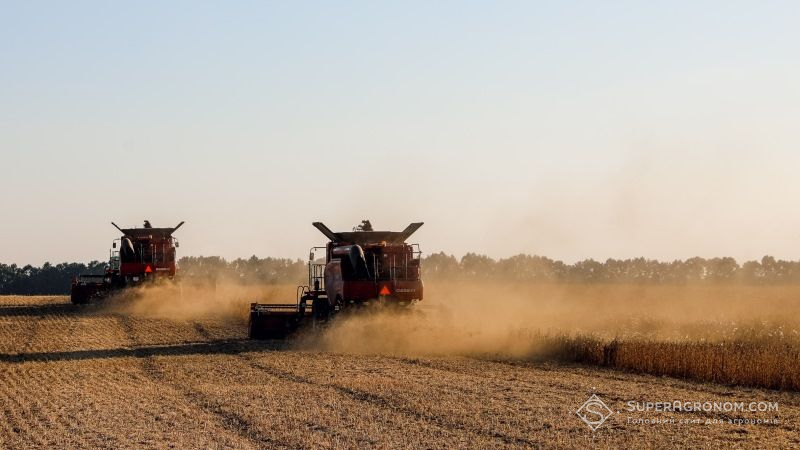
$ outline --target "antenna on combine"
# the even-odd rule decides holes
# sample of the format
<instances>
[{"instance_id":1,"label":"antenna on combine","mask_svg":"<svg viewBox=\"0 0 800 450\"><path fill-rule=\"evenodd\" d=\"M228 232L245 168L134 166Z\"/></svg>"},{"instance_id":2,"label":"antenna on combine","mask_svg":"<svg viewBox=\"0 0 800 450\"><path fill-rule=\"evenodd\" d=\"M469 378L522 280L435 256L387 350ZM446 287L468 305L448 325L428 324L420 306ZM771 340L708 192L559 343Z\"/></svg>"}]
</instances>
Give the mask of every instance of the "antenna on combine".
<instances>
[{"instance_id":1,"label":"antenna on combine","mask_svg":"<svg viewBox=\"0 0 800 450\"><path fill-rule=\"evenodd\" d=\"M365 220L362 220L361 224L354 228L353 231L359 231L370 232L374 231L373 227L371 223L368 219L363 219Z\"/></svg>"},{"instance_id":2,"label":"antenna on combine","mask_svg":"<svg viewBox=\"0 0 800 450\"><path fill-rule=\"evenodd\" d=\"M110 223L122 233L125 234L125 232L118 226L113 222Z\"/></svg>"}]
</instances>

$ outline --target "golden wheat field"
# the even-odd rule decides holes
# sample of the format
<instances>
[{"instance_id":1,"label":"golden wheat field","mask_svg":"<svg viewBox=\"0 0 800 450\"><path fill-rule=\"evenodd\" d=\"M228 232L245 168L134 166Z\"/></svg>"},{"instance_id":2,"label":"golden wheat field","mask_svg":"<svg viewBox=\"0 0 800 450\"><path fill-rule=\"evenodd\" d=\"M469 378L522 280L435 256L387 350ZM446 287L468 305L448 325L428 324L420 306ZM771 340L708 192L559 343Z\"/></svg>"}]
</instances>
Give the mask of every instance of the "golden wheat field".
<instances>
[{"instance_id":1,"label":"golden wheat field","mask_svg":"<svg viewBox=\"0 0 800 450\"><path fill-rule=\"evenodd\" d=\"M56 447L217 448L433 448L720 447L786 448L800 445L800 394L790 386L797 376L797 324L800 289L793 287L519 285L438 283L427 285L427 307L400 314L380 311L341 319L322 332L286 342L246 340L246 304L253 299L281 301L294 290L289 286L255 288L219 287L216 292L175 295L154 290L98 306L75 307L64 297L0 297L0 448ZM675 401L705 404L732 402L777 404L777 411L631 411L628 405ZM576 413L593 393L609 407L611 415L593 432ZM758 387L777 376L787 385L779 390ZM737 343L751 350L723 352ZM732 359L717 367L720 353Z\"/></svg>"}]
</instances>

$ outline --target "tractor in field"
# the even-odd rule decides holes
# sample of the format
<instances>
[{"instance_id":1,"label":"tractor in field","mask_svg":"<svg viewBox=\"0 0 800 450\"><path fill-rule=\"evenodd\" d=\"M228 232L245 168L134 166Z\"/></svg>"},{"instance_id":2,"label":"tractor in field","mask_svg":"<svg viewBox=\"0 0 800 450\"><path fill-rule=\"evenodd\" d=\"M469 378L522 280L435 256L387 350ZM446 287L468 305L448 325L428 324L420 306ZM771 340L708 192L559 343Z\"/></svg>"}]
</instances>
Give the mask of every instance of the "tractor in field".
<instances>
[{"instance_id":1,"label":"tractor in field","mask_svg":"<svg viewBox=\"0 0 800 450\"><path fill-rule=\"evenodd\" d=\"M94 300L99 300L123 289L175 278L177 270L176 261L176 248L179 244L172 234L182 226L184 221L172 228L153 228L149 221L144 221L144 228L130 228L122 229L112 222L112 225L122 233L121 237L113 241L108 266L103 274L81 274L73 279L71 287L71 301L75 304L89 303Z\"/></svg>"},{"instance_id":2,"label":"tractor in field","mask_svg":"<svg viewBox=\"0 0 800 450\"><path fill-rule=\"evenodd\" d=\"M405 241L424 224L412 223L404 231L374 231L370 222L366 220L349 232L333 232L321 222L314 222L313 226L330 240L325 247L314 247L310 250L308 265L308 284L298 287L295 302L283 304L252 303L250 308L249 337L257 339L272 339L285 337L308 324L324 324L338 314L355 311L373 306L404 308L423 299L423 284L420 274L420 262L421 252L418 244L409 244Z\"/></svg>"}]
</instances>

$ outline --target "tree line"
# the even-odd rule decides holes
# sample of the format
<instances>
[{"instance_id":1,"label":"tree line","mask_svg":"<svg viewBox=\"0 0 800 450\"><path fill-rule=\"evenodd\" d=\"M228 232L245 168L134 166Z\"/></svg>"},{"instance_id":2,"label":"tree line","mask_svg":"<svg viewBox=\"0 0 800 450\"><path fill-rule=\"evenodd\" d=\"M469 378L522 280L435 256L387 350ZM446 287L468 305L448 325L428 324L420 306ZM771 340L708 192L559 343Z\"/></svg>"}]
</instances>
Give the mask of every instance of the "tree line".
<instances>
[{"instance_id":1,"label":"tree line","mask_svg":"<svg viewBox=\"0 0 800 450\"><path fill-rule=\"evenodd\" d=\"M747 261L741 265L732 257L704 258L698 257L667 262L643 258L621 259L608 259L604 262L587 259L571 264L545 257L522 254L497 260L484 255L468 253L459 259L441 252L427 256L423 262L423 274L429 278L482 279L496 279L522 281L589 283L665 283L722 282L763 283L800 283L800 261L777 260L771 256L765 256L759 261Z\"/></svg>"},{"instance_id":2,"label":"tree line","mask_svg":"<svg viewBox=\"0 0 800 450\"><path fill-rule=\"evenodd\" d=\"M269 258L258 258L254 256L248 259L239 259L228 261L220 257L184 257L178 260L181 276L196 279L226 280L249 284L301 283L307 276L306 264L299 259ZM79 263L63 263L55 265L47 262L40 267L29 265L23 266L0 264L0 295L69 295L72 279L81 274L103 274L108 267L106 262L93 261L87 264Z\"/></svg>"},{"instance_id":3,"label":"tree line","mask_svg":"<svg viewBox=\"0 0 800 450\"><path fill-rule=\"evenodd\" d=\"M507 258L494 259L485 255L469 253L460 258L440 252L424 257L422 263L423 278L429 280L487 280L576 283L645 283L660 284L703 283L745 283L749 284L800 283L800 261L777 260L770 256L765 256L759 261L748 261L740 265L733 257L709 258L698 257L668 262L640 258L626 259L608 259L604 262L589 259L570 264L544 257L521 254ZM299 259L253 257L228 261L220 257L190 257L179 259L181 275L188 278L224 280L247 284L305 283L307 277L307 263ZM106 270L107 263L93 261L89 263L63 263L54 265L48 262L39 267L0 264L0 295L61 295L69 293L71 280L78 275L87 273L100 274Z\"/></svg>"},{"instance_id":4,"label":"tree line","mask_svg":"<svg viewBox=\"0 0 800 450\"><path fill-rule=\"evenodd\" d=\"M53 265L47 261L40 268L29 265L20 267L14 264L10 265L0 263L0 295L61 295L69 293L71 282L74 277L82 273L103 274L108 264L101 262L93 261L87 264L79 263L64 263Z\"/></svg>"}]
</instances>

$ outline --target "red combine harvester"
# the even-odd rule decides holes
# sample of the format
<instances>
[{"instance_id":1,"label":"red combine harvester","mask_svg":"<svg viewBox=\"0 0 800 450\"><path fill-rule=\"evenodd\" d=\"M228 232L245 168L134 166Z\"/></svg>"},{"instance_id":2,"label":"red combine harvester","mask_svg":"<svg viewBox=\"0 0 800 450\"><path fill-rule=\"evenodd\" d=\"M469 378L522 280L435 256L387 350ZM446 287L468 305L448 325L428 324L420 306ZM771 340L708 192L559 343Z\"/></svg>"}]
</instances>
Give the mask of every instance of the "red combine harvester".
<instances>
[{"instance_id":1,"label":"red combine harvester","mask_svg":"<svg viewBox=\"0 0 800 450\"><path fill-rule=\"evenodd\" d=\"M109 266L103 275L82 274L73 279L71 290L71 301L75 304L81 304L101 299L122 289L166 279L172 280L176 274L176 248L179 244L172 234L185 223L183 221L173 228L153 228L147 220L142 228L122 229L112 223L123 235L114 241L110 253Z\"/></svg>"},{"instance_id":2,"label":"red combine harvester","mask_svg":"<svg viewBox=\"0 0 800 450\"><path fill-rule=\"evenodd\" d=\"M408 306L423 298L423 283L420 276L420 260L421 252L418 244L409 244L404 242L424 224L414 222L401 232L374 231L369 221L365 220L351 232L334 232L319 221L312 224L331 241L324 247L313 247L310 253L308 267L308 285L298 287L296 303L287 304L251 304L249 337L259 339L284 338L305 324L325 322L338 313L374 304L393 306ZM322 251L326 252L324 262L318 261L315 256Z\"/></svg>"}]
</instances>

